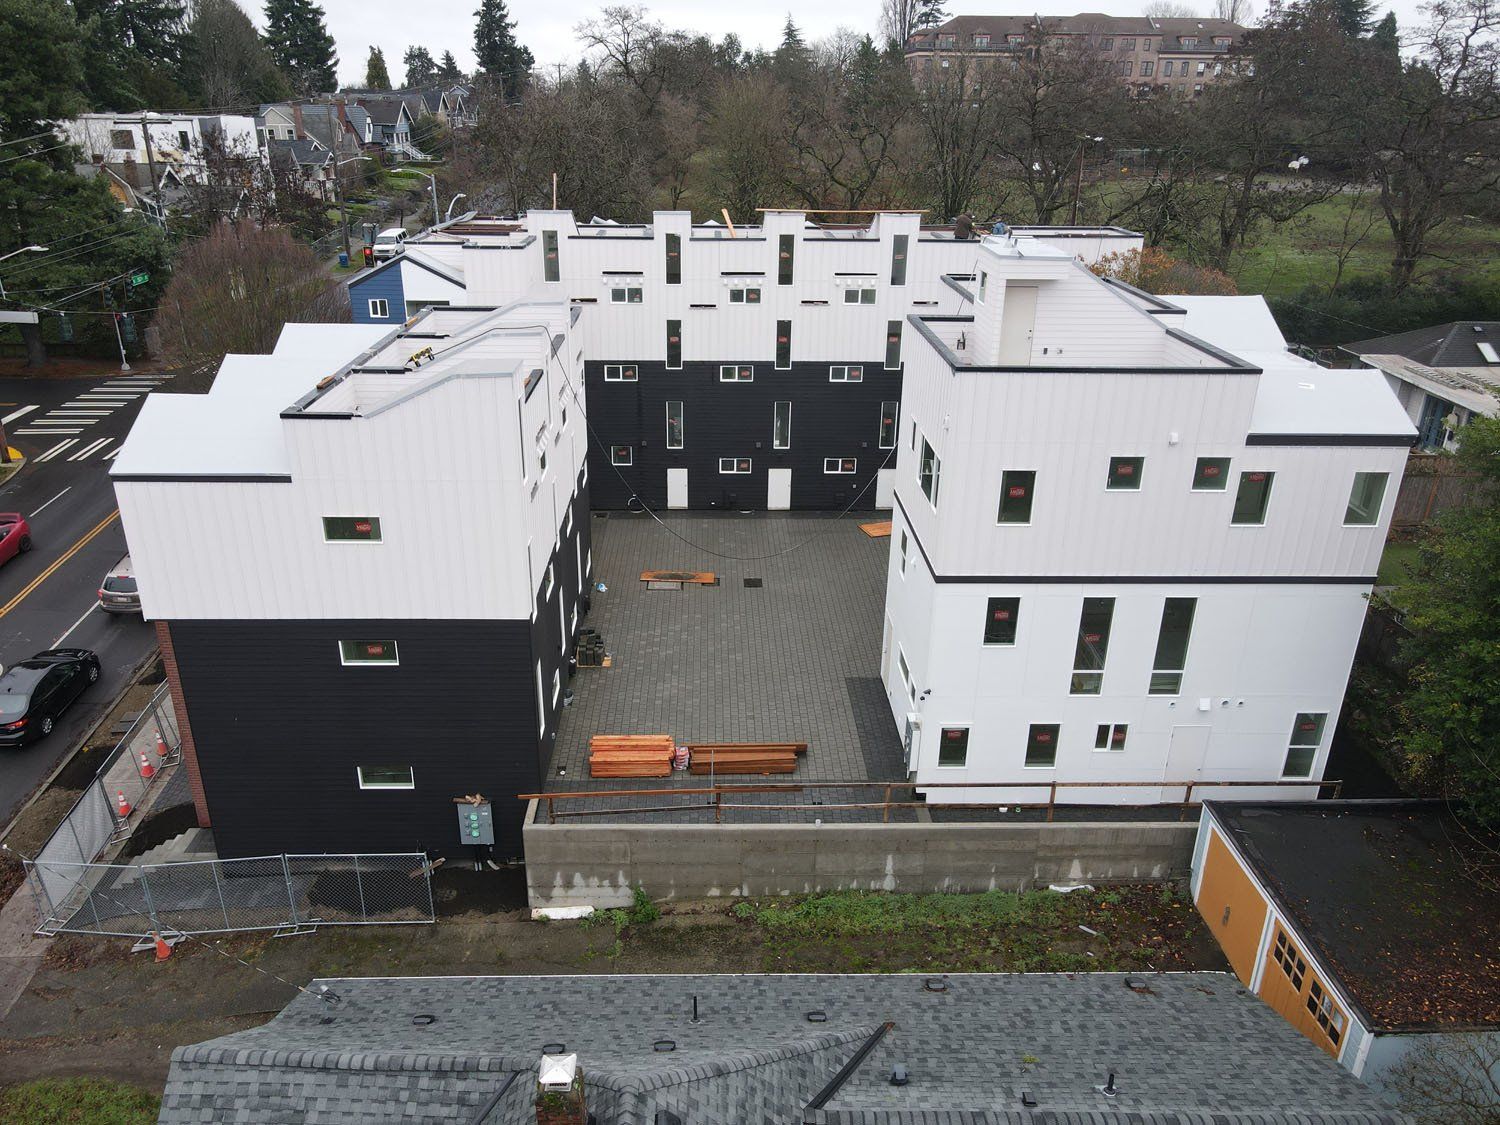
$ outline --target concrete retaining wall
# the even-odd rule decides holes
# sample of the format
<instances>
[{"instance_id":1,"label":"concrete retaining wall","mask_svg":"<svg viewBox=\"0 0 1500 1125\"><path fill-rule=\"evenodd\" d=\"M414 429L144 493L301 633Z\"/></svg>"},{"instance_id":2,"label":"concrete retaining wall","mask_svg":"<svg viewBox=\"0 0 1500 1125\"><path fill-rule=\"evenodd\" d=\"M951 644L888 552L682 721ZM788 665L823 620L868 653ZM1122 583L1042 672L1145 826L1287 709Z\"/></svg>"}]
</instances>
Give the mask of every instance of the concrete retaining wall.
<instances>
[{"instance_id":1,"label":"concrete retaining wall","mask_svg":"<svg viewBox=\"0 0 1500 1125\"><path fill-rule=\"evenodd\" d=\"M849 889L913 892L1023 890L1058 882L1125 882L1165 880L1187 875L1198 824L1170 822L1015 824L874 824L840 825L786 824L678 825L638 823L548 825L532 818L523 830L531 907L627 905L637 884L654 899L778 895Z\"/></svg>"}]
</instances>

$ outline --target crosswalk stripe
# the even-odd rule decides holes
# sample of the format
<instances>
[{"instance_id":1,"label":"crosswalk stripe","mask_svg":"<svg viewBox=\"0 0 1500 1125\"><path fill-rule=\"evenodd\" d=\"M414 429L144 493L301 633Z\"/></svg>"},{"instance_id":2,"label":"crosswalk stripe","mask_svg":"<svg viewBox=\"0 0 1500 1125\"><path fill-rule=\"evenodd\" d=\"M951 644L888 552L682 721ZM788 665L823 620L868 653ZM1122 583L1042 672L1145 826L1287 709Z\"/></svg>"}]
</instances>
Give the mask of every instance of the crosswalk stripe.
<instances>
[{"instance_id":1,"label":"crosswalk stripe","mask_svg":"<svg viewBox=\"0 0 1500 1125\"><path fill-rule=\"evenodd\" d=\"M51 411L44 417L60 417L107 416L113 412L109 410L93 409L64 410L60 409Z\"/></svg>"},{"instance_id":2,"label":"crosswalk stripe","mask_svg":"<svg viewBox=\"0 0 1500 1125\"><path fill-rule=\"evenodd\" d=\"M67 460L71 462L76 462L87 458L92 454L111 442L113 438L103 438L97 440L89 445L80 449L68 456Z\"/></svg>"},{"instance_id":3,"label":"crosswalk stripe","mask_svg":"<svg viewBox=\"0 0 1500 1125\"><path fill-rule=\"evenodd\" d=\"M33 427L72 426L91 425L100 419L94 418L54 418L48 416L36 419L26 424Z\"/></svg>"},{"instance_id":4,"label":"crosswalk stripe","mask_svg":"<svg viewBox=\"0 0 1500 1125\"><path fill-rule=\"evenodd\" d=\"M6 416L0 420L0 424L8 424L28 414L40 408L36 405L28 405L17 410Z\"/></svg>"},{"instance_id":5,"label":"crosswalk stripe","mask_svg":"<svg viewBox=\"0 0 1500 1125\"><path fill-rule=\"evenodd\" d=\"M78 438L72 438L64 441L36 458L37 461L47 461L56 457L78 442Z\"/></svg>"},{"instance_id":6,"label":"crosswalk stripe","mask_svg":"<svg viewBox=\"0 0 1500 1125\"><path fill-rule=\"evenodd\" d=\"M113 460L121 450L123 446L117 446L117 447L104 455L102 460Z\"/></svg>"}]
</instances>

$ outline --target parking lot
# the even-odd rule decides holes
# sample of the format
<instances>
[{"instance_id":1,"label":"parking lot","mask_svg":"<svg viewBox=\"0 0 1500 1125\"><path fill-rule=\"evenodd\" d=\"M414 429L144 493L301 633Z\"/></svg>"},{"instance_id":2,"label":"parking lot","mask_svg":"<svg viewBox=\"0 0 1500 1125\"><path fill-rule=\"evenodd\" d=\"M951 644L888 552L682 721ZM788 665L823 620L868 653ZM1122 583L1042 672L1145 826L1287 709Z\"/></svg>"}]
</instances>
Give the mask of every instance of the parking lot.
<instances>
[{"instance_id":1,"label":"parking lot","mask_svg":"<svg viewBox=\"0 0 1500 1125\"><path fill-rule=\"evenodd\" d=\"M590 735L666 733L681 742L800 741L811 747L794 774L766 781L858 781L903 778L899 738L878 677L888 538L869 539L857 525L871 516L670 514L659 524L646 514L602 513L593 516L594 575L609 589L595 593L588 625L600 631L613 660L611 669L582 668L573 681L574 703L564 712L547 782L550 791L699 785L708 779L678 773L666 781L591 780L587 772ZM645 569L713 571L719 584L657 591L639 579Z\"/></svg>"}]
</instances>

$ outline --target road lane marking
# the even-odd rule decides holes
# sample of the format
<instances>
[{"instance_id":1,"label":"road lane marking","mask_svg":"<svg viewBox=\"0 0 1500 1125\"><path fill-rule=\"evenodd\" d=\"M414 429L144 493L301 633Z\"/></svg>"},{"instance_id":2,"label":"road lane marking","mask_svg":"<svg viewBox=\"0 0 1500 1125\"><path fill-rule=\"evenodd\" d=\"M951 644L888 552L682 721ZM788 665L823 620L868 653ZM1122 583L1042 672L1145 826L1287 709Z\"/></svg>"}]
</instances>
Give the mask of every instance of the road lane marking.
<instances>
[{"instance_id":1,"label":"road lane marking","mask_svg":"<svg viewBox=\"0 0 1500 1125\"><path fill-rule=\"evenodd\" d=\"M48 418L76 417L99 417L108 416L113 411L93 409L81 409L77 410L56 410L49 413Z\"/></svg>"},{"instance_id":2,"label":"road lane marking","mask_svg":"<svg viewBox=\"0 0 1500 1125\"><path fill-rule=\"evenodd\" d=\"M109 526L119 518L119 512L117 508L97 524L62 555L51 564L0 609L0 618L4 617L19 605L47 579Z\"/></svg>"},{"instance_id":3,"label":"road lane marking","mask_svg":"<svg viewBox=\"0 0 1500 1125\"><path fill-rule=\"evenodd\" d=\"M62 429L51 427L46 429L27 429L15 431L15 435L30 435L35 436L39 435L54 436L61 434L77 434L82 432L78 428ZM44 461L45 458L38 458Z\"/></svg>"},{"instance_id":4,"label":"road lane marking","mask_svg":"<svg viewBox=\"0 0 1500 1125\"><path fill-rule=\"evenodd\" d=\"M103 460L113 460L119 453L123 447L118 445L116 448L103 456Z\"/></svg>"},{"instance_id":5,"label":"road lane marking","mask_svg":"<svg viewBox=\"0 0 1500 1125\"><path fill-rule=\"evenodd\" d=\"M94 610L100 608L101 602L96 600L67 631L53 641L50 648L57 648L92 614Z\"/></svg>"},{"instance_id":6,"label":"road lane marking","mask_svg":"<svg viewBox=\"0 0 1500 1125\"><path fill-rule=\"evenodd\" d=\"M9 414L0 420L0 424L8 424L40 408L36 405L28 405Z\"/></svg>"},{"instance_id":7,"label":"road lane marking","mask_svg":"<svg viewBox=\"0 0 1500 1125\"><path fill-rule=\"evenodd\" d=\"M28 519L34 518L42 511L69 491L71 491L72 486L69 486L47 501L29 515Z\"/></svg>"},{"instance_id":8,"label":"road lane marking","mask_svg":"<svg viewBox=\"0 0 1500 1125\"><path fill-rule=\"evenodd\" d=\"M99 439L87 446L75 452L66 459L70 462L76 462L85 459L114 439L108 437Z\"/></svg>"},{"instance_id":9,"label":"road lane marking","mask_svg":"<svg viewBox=\"0 0 1500 1125\"><path fill-rule=\"evenodd\" d=\"M79 438L71 438L64 441L36 458L37 461L48 461L78 442Z\"/></svg>"}]
</instances>

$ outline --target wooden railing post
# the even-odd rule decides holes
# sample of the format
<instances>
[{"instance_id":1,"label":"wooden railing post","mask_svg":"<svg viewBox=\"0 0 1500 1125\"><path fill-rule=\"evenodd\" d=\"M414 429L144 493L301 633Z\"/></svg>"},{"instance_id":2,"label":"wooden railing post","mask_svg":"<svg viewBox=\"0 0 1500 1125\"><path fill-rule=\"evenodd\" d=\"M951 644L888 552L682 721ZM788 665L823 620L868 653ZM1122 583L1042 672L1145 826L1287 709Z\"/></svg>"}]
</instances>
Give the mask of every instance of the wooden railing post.
<instances>
[{"instance_id":1,"label":"wooden railing post","mask_svg":"<svg viewBox=\"0 0 1500 1125\"><path fill-rule=\"evenodd\" d=\"M722 824L722 790L716 786L714 790L714 797L715 819L716 824Z\"/></svg>"},{"instance_id":2,"label":"wooden railing post","mask_svg":"<svg viewBox=\"0 0 1500 1125\"><path fill-rule=\"evenodd\" d=\"M1195 783L1191 781L1186 783L1182 807L1180 811L1179 820L1182 821L1186 819L1186 813L1190 804Z\"/></svg>"},{"instance_id":3,"label":"wooden railing post","mask_svg":"<svg viewBox=\"0 0 1500 1125\"><path fill-rule=\"evenodd\" d=\"M1047 815L1047 822L1052 823L1054 819L1056 794L1057 790L1057 784L1054 780L1049 787L1049 795Z\"/></svg>"},{"instance_id":4,"label":"wooden railing post","mask_svg":"<svg viewBox=\"0 0 1500 1125\"><path fill-rule=\"evenodd\" d=\"M893 785L886 785L884 793L883 822L888 823L890 819L891 803L893 790Z\"/></svg>"},{"instance_id":5,"label":"wooden railing post","mask_svg":"<svg viewBox=\"0 0 1500 1125\"><path fill-rule=\"evenodd\" d=\"M547 798L549 824L556 824L555 801L551 796Z\"/></svg>"}]
</instances>

